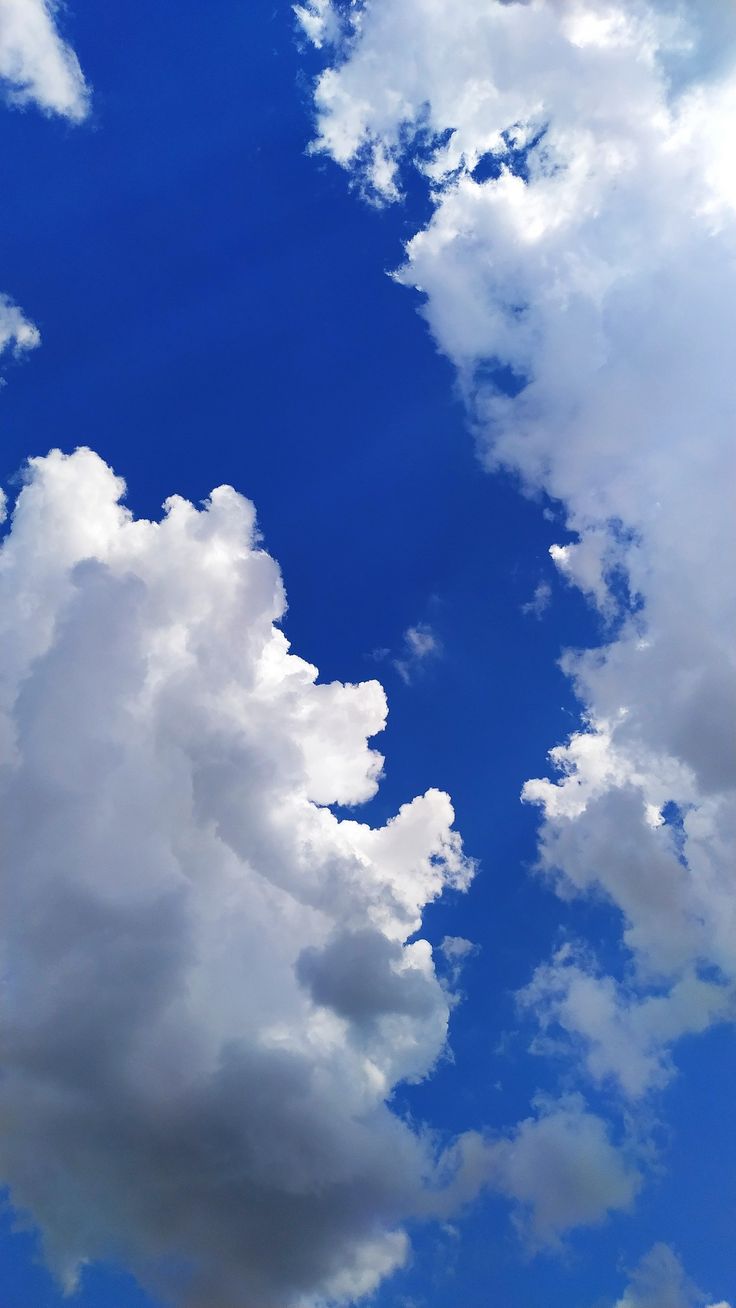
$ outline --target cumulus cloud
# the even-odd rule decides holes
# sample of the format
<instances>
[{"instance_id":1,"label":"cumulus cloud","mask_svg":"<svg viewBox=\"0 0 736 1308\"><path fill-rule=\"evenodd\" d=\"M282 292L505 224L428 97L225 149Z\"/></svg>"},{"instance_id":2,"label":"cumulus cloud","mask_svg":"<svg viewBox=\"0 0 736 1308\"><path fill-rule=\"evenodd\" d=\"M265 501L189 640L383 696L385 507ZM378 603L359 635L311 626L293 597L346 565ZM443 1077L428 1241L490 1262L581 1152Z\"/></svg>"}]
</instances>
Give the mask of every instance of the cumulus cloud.
<instances>
[{"instance_id":1,"label":"cumulus cloud","mask_svg":"<svg viewBox=\"0 0 736 1308\"><path fill-rule=\"evenodd\" d=\"M529 992L544 1025L561 1021L594 1077L612 1076L632 1095L668 1075L668 1042L730 1014L736 967L732 859L736 838L735 661L736 602L729 563L736 553L732 487L736 484L736 379L731 356L736 324L736 188L729 144L736 131L736 9L665 0L464 0L451 8L423 0L376 0L349 10L350 26L315 85L316 147L347 168L380 203L399 199L408 167L423 176L433 207L428 223L410 239L396 281L421 291L430 332L456 367L488 467L509 469L527 491L559 502L572 539L551 548L553 562L567 582L581 588L601 615L603 645L563 659L583 709L583 727L551 752L556 777L528 782L523 796L543 809L539 862L562 894L602 893L619 909L631 961L625 984L602 977L588 961L540 972ZM596 1033L591 1027L594 1008L606 1019Z\"/></svg>"},{"instance_id":2,"label":"cumulus cloud","mask_svg":"<svg viewBox=\"0 0 736 1308\"><path fill-rule=\"evenodd\" d=\"M85 117L88 111L88 89L76 54L60 35L55 21L57 6L55 0L3 0L0 4L0 81L5 83L5 97L13 104L24 105L32 102L47 113L55 113L76 121Z\"/></svg>"},{"instance_id":3,"label":"cumulus cloud","mask_svg":"<svg viewBox=\"0 0 736 1308\"><path fill-rule=\"evenodd\" d=\"M387 1101L396 1083L425 1077L444 1050L450 1001L435 975L430 945L416 936L424 906L450 887L467 887L474 867L463 854L448 796L434 789L408 803L382 828L333 814L329 804L357 805L375 792L383 760L367 741L384 726L387 704L379 684L320 684L315 668L291 652L279 623L286 605L279 570L260 543L252 504L224 486L199 509L173 496L161 522L138 521L120 503L125 486L95 454L83 450L31 460L0 554L0 808L6 872L1 940L3 984L0 1173L16 1204L39 1224L49 1265L70 1288L85 1260L111 1257L126 1263L147 1285L190 1308L343 1302L369 1291L407 1256L404 1220L444 1203L432 1142L391 1112Z\"/></svg>"},{"instance_id":4,"label":"cumulus cloud","mask_svg":"<svg viewBox=\"0 0 736 1308\"><path fill-rule=\"evenodd\" d=\"M631 1276L631 1280L621 1299L617 1301L616 1308L697 1308L711 1302L687 1277L678 1257L668 1245L659 1242L643 1258ZM711 1304L711 1308L729 1308L728 1303Z\"/></svg>"}]
</instances>

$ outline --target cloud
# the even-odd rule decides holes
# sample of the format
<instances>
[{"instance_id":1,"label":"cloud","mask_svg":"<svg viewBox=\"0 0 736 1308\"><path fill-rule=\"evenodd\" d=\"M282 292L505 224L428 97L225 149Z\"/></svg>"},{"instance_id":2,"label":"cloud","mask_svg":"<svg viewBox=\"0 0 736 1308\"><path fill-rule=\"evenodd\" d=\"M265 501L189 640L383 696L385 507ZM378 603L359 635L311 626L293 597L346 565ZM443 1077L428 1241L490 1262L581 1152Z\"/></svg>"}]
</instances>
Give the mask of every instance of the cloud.
<instances>
[{"instance_id":1,"label":"cloud","mask_svg":"<svg viewBox=\"0 0 736 1308\"><path fill-rule=\"evenodd\" d=\"M685 974L670 988L644 995L598 972L591 960L564 946L549 963L538 968L529 984L519 994L520 1005L535 1016L545 1034L534 1042L533 1048L539 1053L580 1051L590 1077L598 1083L614 1082L627 1097L636 1100L652 1088L664 1085L673 1073L669 1052L671 1044L683 1035L702 1032L717 1021L733 1020L736 1015L736 996L733 987L703 980L694 973Z\"/></svg>"},{"instance_id":2,"label":"cloud","mask_svg":"<svg viewBox=\"0 0 736 1308\"><path fill-rule=\"evenodd\" d=\"M642 1182L634 1147L613 1141L604 1120L589 1111L580 1095L574 1094L555 1100L539 1096L534 1105L534 1113L507 1132L490 1139L470 1132L462 1136L447 1158L455 1168L454 1182L447 1187L445 1202L455 1203L464 1198L474 1198L481 1184L512 1201L515 1227L531 1251L560 1244L562 1238L574 1228L601 1223L612 1211L630 1209Z\"/></svg>"},{"instance_id":3,"label":"cloud","mask_svg":"<svg viewBox=\"0 0 736 1308\"><path fill-rule=\"evenodd\" d=\"M431 951L425 942L404 946L387 938L382 932L364 928L336 935L324 948L307 947L297 959L297 975L316 1004L326 1007L357 1026L373 1030L378 1019L392 1015L419 1018L431 1018L438 1008L437 982L432 964Z\"/></svg>"},{"instance_id":4,"label":"cloud","mask_svg":"<svg viewBox=\"0 0 736 1308\"><path fill-rule=\"evenodd\" d=\"M537 1115L524 1120L509 1138L497 1144L494 1151L495 1186L520 1206L516 1223L534 1245L555 1243L564 1232L578 1226L599 1223L612 1210L629 1209L641 1184L638 1169L611 1140L604 1122L586 1110L579 1096L571 1096L566 1100L542 1105Z\"/></svg>"},{"instance_id":5,"label":"cloud","mask_svg":"<svg viewBox=\"0 0 736 1308\"><path fill-rule=\"evenodd\" d=\"M551 601L552 591L551 586L546 581L540 581L536 586L531 599L520 606L523 614L532 616L539 620L548 609Z\"/></svg>"},{"instance_id":6,"label":"cloud","mask_svg":"<svg viewBox=\"0 0 736 1308\"><path fill-rule=\"evenodd\" d=\"M439 950L444 960L452 985L457 985L468 961L479 952L480 947L472 941L460 936L445 936L440 943Z\"/></svg>"},{"instance_id":7,"label":"cloud","mask_svg":"<svg viewBox=\"0 0 736 1308\"><path fill-rule=\"evenodd\" d=\"M55 20L57 5L54 0L4 0L0 9L0 80L6 83L5 94L10 103L22 106L32 102L45 112L58 114L75 121L83 119L88 111L89 92L76 53L60 36Z\"/></svg>"},{"instance_id":8,"label":"cloud","mask_svg":"<svg viewBox=\"0 0 736 1308\"><path fill-rule=\"evenodd\" d=\"M441 643L429 624L419 623L405 630L403 641L403 650L400 656L392 660L393 665L406 684L410 684L417 671L428 661L440 657L442 650Z\"/></svg>"},{"instance_id":9,"label":"cloud","mask_svg":"<svg viewBox=\"0 0 736 1308\"><path fill-rule=\"evenodd\" d=\"M406 685L410 685L415 678L424 668L427 663L441 657L443 652L442 643L428 622L420 622L407 628L403 634L401 648L395 656L389 647L382 647L374 649L371 656L377 662L389 661L391 665L399 674Z\"/></svg>"},{"instance_id":10,"label":"cloud","mask_svg":"<svg viewBox=\"0 0 736 1308\"><path fill-rule=\"evenodd\" d=\"M17 359L26 352L35 348L40 344L40 332L24 315L20 308L16 305L6 296L0 293L0 354L9 349Z\"/></svg>"},{"instance_id":11,"label":"cloud","mask_svg":"<svg viewBox=\"0 0 736 1308\"><path fill-rule=\"evenodd\" d=\"M711 1302L687 1278L681 1263L674 1251L666 1244L658 1243L644 1256L632 1275L631 1280L623 1296L616 1304L616 1308L694 1308ZM722 1302L710 1308L729 1308L728 1304Z\"/></svg>"},{"instance_id":12,"label":"cloud","mask_svg":"<svg viewBox=\"0 0 736 1308\"><path fill-rule=\"evenodd\" d=\"M447 795L433 789L408 803L382 828L335 816L329 804L357 804L374 794L383 760L367 742L385 725L385 696L377 682L320 684L316 669L292 653L279 624L286 604L278 567L259 542L253 506L227 486L216 489L201 510L173 496L161 522L138 521L119 502L125 486L94 453L83 450L31 460L0 555L0 802L5 864L0 1172L16 1205L40 1225L48 1263L69 1288L87 1259L117 1258L154 1290L190 1308L344 1302L369 1291L408 1255L403 1221L443 1204L433 1143L389 1110L388 1099L398 1081L426 1076L445 1047L450 1001L436 978L429 943L415 938L425 905L471 877Z\"/></svg>"},{"instance_id":13,"label":"cloud","mask_svg":"<svg viewBox=\"0 0 736 1308\"><path fill-rule=\"evenodd\" d=\"M319 49L326 45L334 43L338 38L342 29L338 13L329 0L309 0L303 5L294 5L293 10L299 24L309 41Z\"/></svg>"},{"instance_id":14,"label":"cloud","mask_svg":"<svg viewBox=\"0 0 736 1308\"><path fill-rule=\"evenodd\" d=\"M582 728L551 752L556 777L529 781L523 796L541 807L540 864L562 895L603 893L619 911L629 955L626 982L554 964L532 987L543 1027L561 1019L589 1074L613 1077L633 1095L668 1075L668 1044L682 1033L725 1019L736 975L736 904L731 888L736 835L736 671L733 645L736 611L729 561L736 551L731 487L736 483L734 336L736 329L736 189L728 143L736 130L736 9L662 0L539 0L530 4L464 0L451 8L422 0L377 0L350 10L351 24L315 85L316 149L327 153L381 203L398 200L410 167L423 177L433 206L428 223L410 239L395 281L421 291L424 316L440 349L454 362L487 467L511 470L528 492L559 502L573 540L550 551L560 573L585 593L601 615L603 644L588 652L567 652L563 664L582 706ZM596 1005L606 1018L597 1034L590 1031L590 1013Z\"/></svg>"}]
</instances>

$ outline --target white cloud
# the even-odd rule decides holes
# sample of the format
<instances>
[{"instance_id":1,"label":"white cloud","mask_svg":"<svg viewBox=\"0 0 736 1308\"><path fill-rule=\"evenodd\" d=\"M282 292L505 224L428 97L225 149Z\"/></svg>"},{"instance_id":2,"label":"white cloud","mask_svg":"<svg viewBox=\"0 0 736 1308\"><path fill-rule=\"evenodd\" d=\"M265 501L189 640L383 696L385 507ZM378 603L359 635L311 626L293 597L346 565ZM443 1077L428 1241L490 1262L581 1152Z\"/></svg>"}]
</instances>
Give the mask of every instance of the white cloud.
<instances>
[{"instance_id":1,"label":"white cloud","mask_svg":"<svg viewBox=\"0 0 736 1308\"><path fill-rule=\"evenodd\" d=\"M10 350L18 358L25 352L35 348L40 344L40 334L35 326L24 315L20 308L16 305L6 296L0 293L0 355L6 350Z\"/></svg>"},{"instance_id":2,"label":"white cloud","mask_svg":"<svg viewBox=\"0 0 736 1308\"><path fill-rule=\"evenodd\" d=\"M622 1297L616 1304L616 1308L696 1308L711 1302L688 1279L678 1257L668 1245L659 1242L646 1254L632 1274L631 1281ZM711 1308L729 1308L728 1303L711 1304Z\"/></svg>"},{"instance_id":3,"label":"white cloud","mask_svg":"<svg viewBox=\"0 0 736 1308\"><path fill-rule=\"evenodd\" d=\"M574 541L550 551L563 576L586 593L601 612L607 644L563 660L584 709L584 729L551 753L561 778L528 782L524 796L543 808L540 862L563 894L602 892L620 909L632 964L625 988L591 973L586 981L568 968L539 1000L544 1023L554 1010L577 1036L590 1073L615 1076L632 1094L666 1076L668 1041L725 1016L736 975L736 901L731 884L736 823L735 593L733 589L736 377L731 356L736 326L736 177L729 144L736 132L736 9L664 0L532 0L527 4L466 0L449 8L426 0L375 0L353 9L353 28L316 84L317 147L351 170L384 202L400 195L403 168L416 167L427 181L434 208L427 225L410 240L396 281L420 289L431 334L456 366L489 467L508 467L527 488L561 502ZM606 1009L606 1022L591 1041L585 1011L594 1003ZM516 394L493 382L512 373ZM697 980L705 964L714 986Z\"/></svg>"},{"instance_id":4,"label":"white cloud","mask_svg":"<svg viewBox=\"0 0 736 1308\"><path fill-rule=\"evenodd\" d=\"M320 684L314 667L292 654L278 623L286 604L278 568L259 543L252 504L223 486L200 509L174 496L161 523L135 520L119 502L124 485L92 451L32 460L0 556L0 803L6 877L3 923L3 1076L0 1082L0 1176L41 1227L48 1261L69 1286L83 1260L110 1257L123 1261L148 1285L192 1308L229 1308L235 1300L283 1304L346 1301L366 1292L407 1256L403 1219L442 1205L430 1144L390 1111L386 1100L397 1081L426 1076L445 1046L449 1000L436 978L429 943L414 939L425 906L448 886L466 887L473 869L462 853L448 796L435 790L411 801L383 828L336 817L327 805L359 803L375 793L382 758L367 743L384 726L386 706L379 684Z\"/></svg>"},{"instance_id":5,"label":"white cloud","mask_svg":"<svg viewBox=\"0 0 736 1308\"><path fill-rule=\"evenodd\" d=\"M59 114L76 121L85 117L88 111L88 90L76 54L60 35L55 20L58 6L54 0L0 0L0 80L6 83L6 95L12 104L23 105L32 102L46 112Z\"/></svg>"}]
</instances>

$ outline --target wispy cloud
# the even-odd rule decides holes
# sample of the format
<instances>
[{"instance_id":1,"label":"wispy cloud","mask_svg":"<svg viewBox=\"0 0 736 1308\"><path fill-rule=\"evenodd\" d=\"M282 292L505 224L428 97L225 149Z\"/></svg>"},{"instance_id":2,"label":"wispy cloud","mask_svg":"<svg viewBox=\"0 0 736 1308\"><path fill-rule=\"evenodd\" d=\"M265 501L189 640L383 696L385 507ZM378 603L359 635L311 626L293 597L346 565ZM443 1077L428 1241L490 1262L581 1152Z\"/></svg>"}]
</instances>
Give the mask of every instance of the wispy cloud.
<instances>
[{"instance_id":1,"label":"wispy cloud","mask_svg":"<svg viewBox=\"0 0 736 1308\"><path fill-rule=\"evenodd\" d=\"M523 614L535 617L538 621L544 614L550 606L552 594L552 589L548 582L542 580L536 586L531 599L521 605L521 610Z\"/></svg>"},{"instance_id":2,"label":"wispy cloud","mask_svg":"<svg viewBox=\"0 0 736 1308\"><path fill-rule=\"evenodd\" d=\"M419 623L406 629L403 638L403 652L392 660L393 665L405 682L409 684L420 669L430 661L440 658L442 651L442 645L429 623Z\"/></svg>"},{"instance_id":3,"label":"wispy cloud","mask_svg":"<svg viewBox=\"0 0 736 1308\"><path fill-rule=\"evenodd\" d=\"M407 628L403 634L400 649L395 652L389 647L383 647L373 650L371 657L378 662L387 662L397 671L407 686L426 668L427 664L442 657L443 649L441 641L429 623L420 622Z\"/></svg>"}]
</instances>

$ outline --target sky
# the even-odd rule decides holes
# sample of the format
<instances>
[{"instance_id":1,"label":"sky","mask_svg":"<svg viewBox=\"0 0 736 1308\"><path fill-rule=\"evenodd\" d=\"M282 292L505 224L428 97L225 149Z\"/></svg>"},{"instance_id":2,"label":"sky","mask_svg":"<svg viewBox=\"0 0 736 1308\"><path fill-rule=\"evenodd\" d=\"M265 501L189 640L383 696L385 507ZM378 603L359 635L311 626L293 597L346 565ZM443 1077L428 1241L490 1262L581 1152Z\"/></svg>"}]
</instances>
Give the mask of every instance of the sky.
<instances>
[{"instance_id":1,"label":"sky","mask_svg":"<svg viewBox=\"0 0 736 1308\"><path fill-rule=\"evenodd\" d=\"M736 10L685 0L374 0L135 5L0 0L0 371L0 469L8 503L0 552L0 820L3 836L0 1308L323 1308L361 1301L389 1308L727 1308L735 1302L736 1135L732 1125L736 792L733 434L736 279Z\"/></svg>"}]
</instances>

